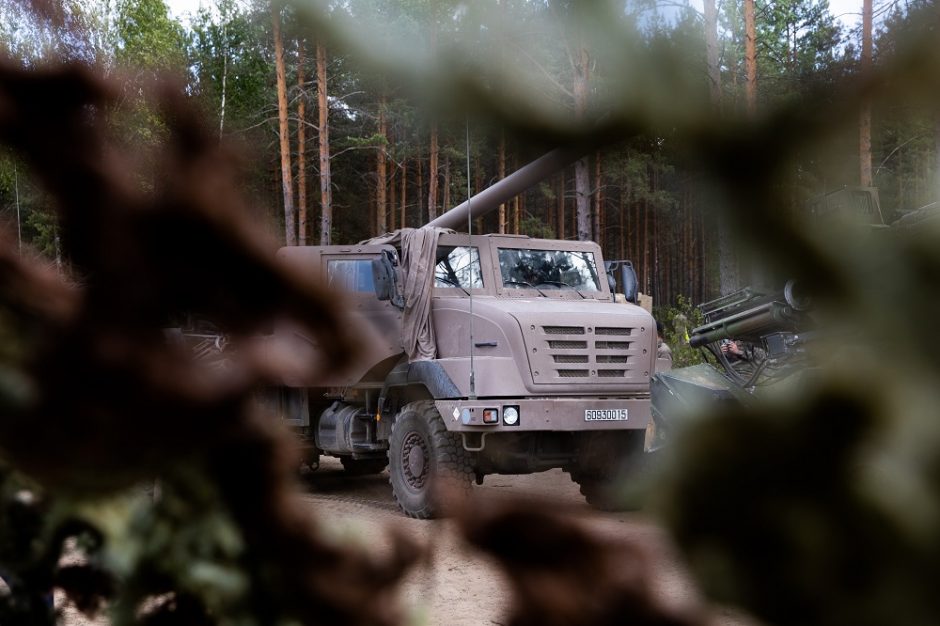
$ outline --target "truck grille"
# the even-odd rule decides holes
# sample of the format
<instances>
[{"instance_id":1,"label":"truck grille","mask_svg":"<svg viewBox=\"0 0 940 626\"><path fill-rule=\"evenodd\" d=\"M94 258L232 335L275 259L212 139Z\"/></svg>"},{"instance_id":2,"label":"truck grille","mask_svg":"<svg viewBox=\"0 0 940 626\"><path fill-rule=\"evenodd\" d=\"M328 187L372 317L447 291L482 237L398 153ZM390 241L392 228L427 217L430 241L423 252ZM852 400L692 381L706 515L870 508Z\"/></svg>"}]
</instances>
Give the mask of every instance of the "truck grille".
<instances>
[{"instance_id":1,"label":"truck grille","mask_svg":"<svg viewBox=\"0 0 940 626\"><path fill-rule=\"evenodd\" d=\"M633 329L625 327L599 327L595 329L595 334L599 336L605 335L622 336L629 336Z\"/></svg>"},{"instance_id":2,"label":"truck grille","mask_svg":"<svg viewBox=\"0 0 940 626\"><path fill-rule=\"evenodd\" d=\"M547 335L584 335L586 330L582 327L572 326L543 326L543 332Z\"/></svg>"},{"instance_id":3,"label":"truck grille","mask_svg":"<svg viewBox=\"0 0 940 626\"><path fill-rule=\"evenodd\" d=\"M645 382L650 374L651 357L645 349L650 341L648 330L630 326L596 326L529 323L526 327L525 338L534 382L546 384L571 384L576 380L581 384L597 384L610 385L620 379L627 384Z\"/></svg>"},{"instance_id":4,"label":"truck grille","mask_svg":"<svg viewBox=\"0 0 940 626\"><path fill-rule=\"evenodd\" d=\"M548 341L549 347L554 350L578 350L587 348L587 341Z\"/></svg>"},{"instance_id":5,"label":"truck grille","mask_svg":"<svg viewBox=\"0 0 940 626\"><path fill-rule=\"evenodd\" d=\"M589 359L588 355L584 354L553 354L553 359L555 363L587 363Z\"/></svg>"}]
</instances>

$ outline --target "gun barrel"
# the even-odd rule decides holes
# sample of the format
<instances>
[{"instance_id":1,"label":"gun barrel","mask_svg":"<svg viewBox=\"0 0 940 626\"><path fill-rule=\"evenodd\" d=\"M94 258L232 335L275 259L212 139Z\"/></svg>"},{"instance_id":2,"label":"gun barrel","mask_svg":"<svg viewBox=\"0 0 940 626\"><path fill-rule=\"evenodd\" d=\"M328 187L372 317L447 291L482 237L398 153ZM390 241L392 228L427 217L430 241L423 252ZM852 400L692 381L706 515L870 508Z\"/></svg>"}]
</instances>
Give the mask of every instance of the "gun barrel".
<instances>
[{"instance_id":1,"label":"gun barrel","mask_svg":"<svg viewBox=\"0 0 940 626\"><path fill-rule=\"evenodd\" d=\"M778 329L782 330L791 328L797 320L798 316L790 305L777 301L771 301L745 311L694 329L689 341L690 346L695 348L726 339L759 335L768 331Z\"/></svg>"},{"instance_id":2,"label":"gun barrel","mask_svg":"<svg viewBox=\"0 0 940 626\"><path fill-rule=\"evenodd\" d=\"M472 196L468 200L453 208L428 223L427 226L458 230L465 226L468 221L489 213L547 177L576 161L588 151L583 147L557 148L487 188Z\"/></svg>"}]
</instances>

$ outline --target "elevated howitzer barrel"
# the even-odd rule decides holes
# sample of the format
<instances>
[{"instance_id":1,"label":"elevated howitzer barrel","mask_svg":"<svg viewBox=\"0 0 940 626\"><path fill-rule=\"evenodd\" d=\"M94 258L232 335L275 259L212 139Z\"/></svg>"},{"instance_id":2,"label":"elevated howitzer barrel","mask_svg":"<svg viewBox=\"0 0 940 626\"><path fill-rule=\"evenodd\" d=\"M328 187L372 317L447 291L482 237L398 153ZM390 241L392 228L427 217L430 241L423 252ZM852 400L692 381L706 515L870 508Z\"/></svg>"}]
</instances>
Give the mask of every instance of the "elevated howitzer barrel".
<instances>
[{"instance_id":1,"label":"elevated howitzer barrel","mask_svg":"<svg viewBox=\"0 0 940 626\"><path fill-rule=\"evenodd\" d=\"M554 149L553 150L492 185L472 196L466 201L429 222L426 226L459 230L465 227L468 221L483 216L577 160L588 151L582 146Z\"/></svg>"}]
</instances>

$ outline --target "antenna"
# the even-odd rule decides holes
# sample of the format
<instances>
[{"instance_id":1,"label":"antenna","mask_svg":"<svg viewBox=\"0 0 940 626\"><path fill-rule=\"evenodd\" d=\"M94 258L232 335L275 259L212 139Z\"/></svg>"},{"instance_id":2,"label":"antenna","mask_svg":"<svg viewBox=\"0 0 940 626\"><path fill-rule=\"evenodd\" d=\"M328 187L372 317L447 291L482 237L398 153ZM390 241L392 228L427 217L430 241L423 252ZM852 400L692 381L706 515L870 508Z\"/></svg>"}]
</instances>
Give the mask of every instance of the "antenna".
<instances>
[{"instance_id":1,"label":"antenna","mask_svg":"<svg viewBox=\"0 0 940 626\"><path fill-rule=\"evenodd\" d=\"M22 240L21 221L20 206L18 190L18 175L16 162L14 160L15 198L17 219L18 243L18 251L22 253Z\"/></svg>"},{"instance_id":2,"label":"antenna","mask_svg":"<svg viewBox=\"0 0 940 626\"><path fill-rule=\"evenodd\" d=\"M470 362L469 399L476 399L475 386L474 351L473 320L473 298L472 294L473 286L473 257L472 234L472 214L469 210L471 193L470 138L469 117L466 121L466 160L467 182L467 218L468 246L470 258L470 283L468 291L469 299L469 348Z\"/></svg>"}]
</instances>

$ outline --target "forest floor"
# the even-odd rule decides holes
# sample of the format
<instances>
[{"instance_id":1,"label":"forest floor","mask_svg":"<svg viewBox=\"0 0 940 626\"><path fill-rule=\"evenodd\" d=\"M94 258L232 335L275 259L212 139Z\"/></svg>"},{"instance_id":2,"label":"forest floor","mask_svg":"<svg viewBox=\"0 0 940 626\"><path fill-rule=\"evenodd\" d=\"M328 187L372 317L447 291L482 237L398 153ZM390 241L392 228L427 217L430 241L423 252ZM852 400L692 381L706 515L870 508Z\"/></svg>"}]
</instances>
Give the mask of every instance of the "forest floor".
<instances>
[{"instance_id":1,"label":"forest floor","mask_svg":"<svg viewBox=\"0 0 940 626\"><path fill-rule=\"evenodd\" d=\"M503 575L484 555L466 549L448 520L426 521L409 519L400 512L393 498L386 471L374 476L354 477L347 476L337 460L324 458L318 471L304 474L300 497L330 537L359 544L379 554L392 547L391 529L395 529L432 549L434 556L413 570L400 592L409 624L465 626L506 624L511 599L510 589ZM700 605L700 596L666 533L639 513L607 513L594 510L585 503L576 485L560 469L524 476L487 476L483 485L474 488L475 497L499 499L524 499L544 502L545 506L561 506L583 520L595 532L611 538L639 542L649 553L654 574L652 585L656 595L664 605L680 608ZM709 626L756 626L757 622L741 613L719 607L710 615ZM60 623L66 626L107 626L107 620L86 621L72 607L64 606Z\"/></svg>"},{"instance_id":2,"label":"forest floor","mask_svg":"<svg viewBox=\"0 0 940 626\"><path fill-rule=\"evenodd\" d=\"M323 458L319 471L305 476L306 493L302 496L328 530L373 548L384 549L391 545L387 529L394 528L433 548L434 556L431 562L412 572L402 590L402 599L414 623L433 625L444 624L459 626L505 624L511 598L510 589L501 572L481 554L468 550L454 533L453 523L446 520L428 521L409 519L400 512L392 496L387 471L375 476L347 477L338 462ZM548 506L561 506L580 518L596 532L617 539L635 540L649 550L654 572L653 588L663 604L682 607L699 604L701 598L665 532L639 513L605 513L594 510L585 503L576 484L560 469L524 476L486 476L483 486L474 487L474 496L480 498L537 500ZM710 626L755 626L755 621L731 610L716 609L709 621Z\"/></svg>"}]
</instances>

